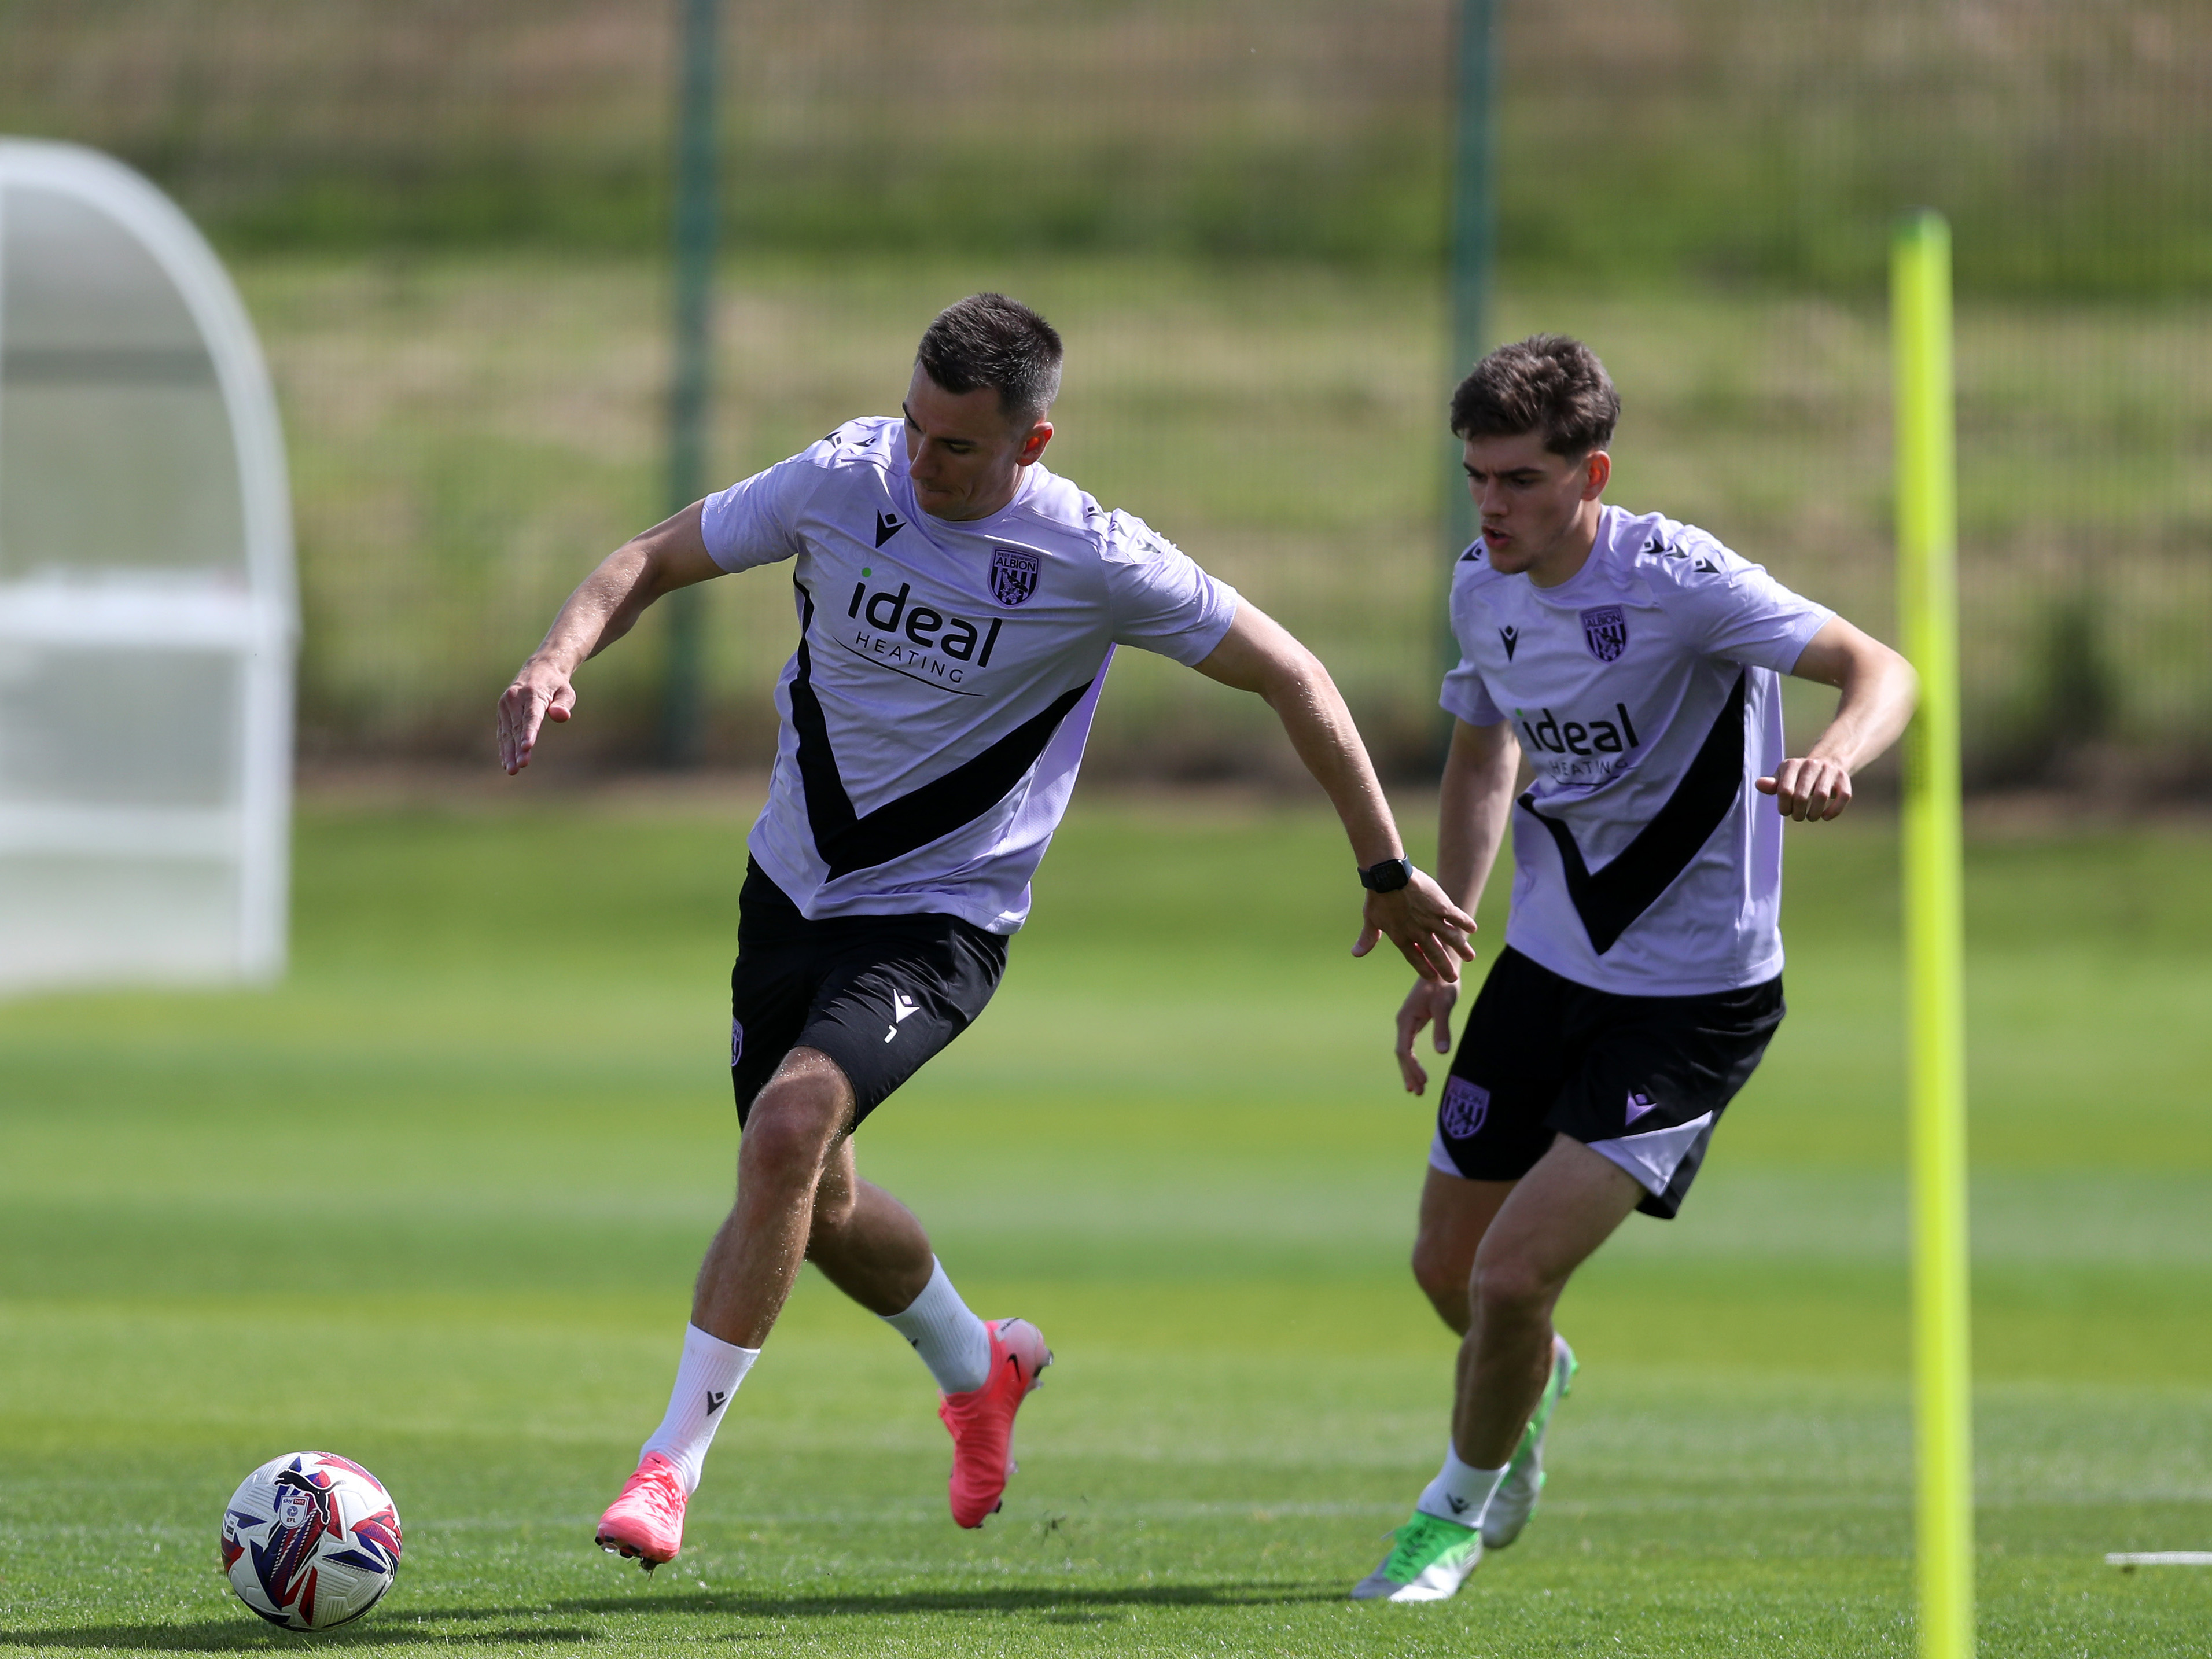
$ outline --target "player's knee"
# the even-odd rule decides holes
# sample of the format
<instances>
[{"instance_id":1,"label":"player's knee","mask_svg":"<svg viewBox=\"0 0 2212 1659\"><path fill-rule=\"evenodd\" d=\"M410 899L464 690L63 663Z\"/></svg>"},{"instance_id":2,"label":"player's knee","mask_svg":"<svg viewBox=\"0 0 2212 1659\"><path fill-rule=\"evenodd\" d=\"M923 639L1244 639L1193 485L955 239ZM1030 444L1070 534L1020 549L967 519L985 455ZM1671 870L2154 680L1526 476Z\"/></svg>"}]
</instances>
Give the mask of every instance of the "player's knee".
<instances>
[{"instance_id":1,"label":"player's knee","mask_svg":"<svg viewBox=\"0 0 2212 1659\"><path fill-rule=\"evenodd\" d=\"M1533 1261L1509 1254L1492 1259L1478 1259L1474 1273L1474 1301L1485 1321L1522 1319L1547 1315L1560 1290Z\"/></svg>"},{"instance_id":2,"label":"player's knee","mask_svg":"<svg viewBox=\"0 0 2212 1659\"><path fill-rule=\"evenodd\" d=\"M836 1116L803 1091L781 1091L773 1083L758 1097L747 1117L740 1150L741 1168L769 1179L795 1183L813 1183L839 1127Z\"/></svg>"}]
</instances>

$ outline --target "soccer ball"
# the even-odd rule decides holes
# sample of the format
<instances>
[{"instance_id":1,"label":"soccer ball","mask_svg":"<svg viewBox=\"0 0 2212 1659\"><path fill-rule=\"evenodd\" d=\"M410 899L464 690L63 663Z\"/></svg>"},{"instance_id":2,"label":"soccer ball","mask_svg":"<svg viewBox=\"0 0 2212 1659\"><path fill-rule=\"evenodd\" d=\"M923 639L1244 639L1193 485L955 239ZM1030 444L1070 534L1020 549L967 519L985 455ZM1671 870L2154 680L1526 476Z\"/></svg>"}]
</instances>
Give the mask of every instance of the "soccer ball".
<instances>
[{"instance_id":1,"label":"soccer ball","mask_svg":"<svg viewBox=\"0 0 2212 1659\"><path fill-rule=\"evenodd\" d=\"M233 1589L247 1607L269 1622L298 1630L325 1630L362 1615L381 1598L395 1578L402 1548L400 1522L390 1495L370 1472L345 1458L314 1450L274 1458L248 1475L231 1498L223 1516L221 1549L222 1567Z\"/></svg>"}]
</instances>

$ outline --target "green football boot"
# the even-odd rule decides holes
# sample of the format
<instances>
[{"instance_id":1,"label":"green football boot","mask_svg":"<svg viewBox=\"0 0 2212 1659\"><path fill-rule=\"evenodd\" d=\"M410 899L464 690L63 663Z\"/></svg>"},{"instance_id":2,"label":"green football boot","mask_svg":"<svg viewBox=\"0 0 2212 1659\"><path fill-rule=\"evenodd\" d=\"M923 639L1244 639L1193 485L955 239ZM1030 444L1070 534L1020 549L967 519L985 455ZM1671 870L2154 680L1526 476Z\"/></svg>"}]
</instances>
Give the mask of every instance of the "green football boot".
<instances>
[{"instance_id":1,"label":"green football boot","mask_svg":"<svg viewBox=\"0 0 2212 1659\"><path fill-rule=\"evenodd\" d=\"M1409 1522L1392 1534L1395 1546L1382 1565L1353 1589L1351 1598L1357 1601L1384 1599L1395 1602L1433 1601L1450 1598L1480 1562L1484 1547L1478 1530L1417 1510Z\"/></svg>"},{"instance_id":2,"label":"green football boot","mask_svg":"<svg viewBox=\"0 0 2212 1659\"><path fill-rule=\"evenodd\" d=\"M1570 1394L1578 1364L1565 1340L1555 1334L1553 1366L1547 1385L1508 1468L1480 1518L1480 1540L1486 1549L1501 1549L1516 1540L1536 1505L1546 1480L1542 1467L1542 1450L1546 1430L1558 1403Z\"/></svg>"}]
</instances>

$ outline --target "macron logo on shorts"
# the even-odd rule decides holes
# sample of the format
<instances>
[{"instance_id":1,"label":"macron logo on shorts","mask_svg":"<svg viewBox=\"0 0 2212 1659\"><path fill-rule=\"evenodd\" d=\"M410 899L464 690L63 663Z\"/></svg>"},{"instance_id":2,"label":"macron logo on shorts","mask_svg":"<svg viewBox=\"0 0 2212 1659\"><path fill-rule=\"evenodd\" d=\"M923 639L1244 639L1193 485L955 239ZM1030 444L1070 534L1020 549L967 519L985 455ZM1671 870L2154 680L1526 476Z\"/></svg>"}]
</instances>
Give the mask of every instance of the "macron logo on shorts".
<instances>
[{"instance_id":1,"label":"macron logo on shorts","mask_svg":"<svg viewBox=\"0 0 2212 1659\"><path fill-rule=\"evenodd\" d=\"M1470 1139L1480 1132L1486 1121L1491 1098L1490 1091L1460 1077L1454 1076L1448 1078L1442 1098L1439 1126L1445 1137L1455 1139Z\"/></svg>"},{"instance_id":2,"label":"macron logo on shorts","mask_svg":"<svg viewBox=\"0 0 2212 1659\"><path fill-rule=\"evenodd\" d=\"M893 1024L887 1030L884 1041L887 1044L897 1036L898 1025L908 1018L919 1011L919 1004L902 993L895 990L891 995L892 1017Z\"/></svg>"},{"instance_id":3,"label":"macron logo on shorts","mask_svg":"<svg viewBox=\"0 0 2212 1659\"><path fill-rule=\"evenodd\" d=\"M1656 1103L1643 1092L1632 1091L1626 1095L1625 1122L1631 1125L1656 1108Z\"/></svg>"}]
</instances>

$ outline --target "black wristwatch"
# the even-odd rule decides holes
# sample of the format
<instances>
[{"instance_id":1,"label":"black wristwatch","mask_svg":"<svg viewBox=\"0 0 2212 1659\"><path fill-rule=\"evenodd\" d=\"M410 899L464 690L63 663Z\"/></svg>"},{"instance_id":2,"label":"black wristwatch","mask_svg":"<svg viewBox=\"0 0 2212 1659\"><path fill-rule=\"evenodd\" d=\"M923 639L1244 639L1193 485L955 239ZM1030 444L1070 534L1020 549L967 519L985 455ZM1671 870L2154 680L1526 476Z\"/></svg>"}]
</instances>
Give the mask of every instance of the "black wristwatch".
<instances>
[{"instance_id":1,"label":"black wristwatch","mask_svg":"<svg viewBox=\"0 0 2212 1659\"><path fill-rule=\"evenodd\" d=\"M1400 890L1409 885L1414 869L1410 861L1401 857L1381 861L1359 871L1359 879L1364 888L1376 893L1389 893Z\"/></svg>"}]
</instances>

